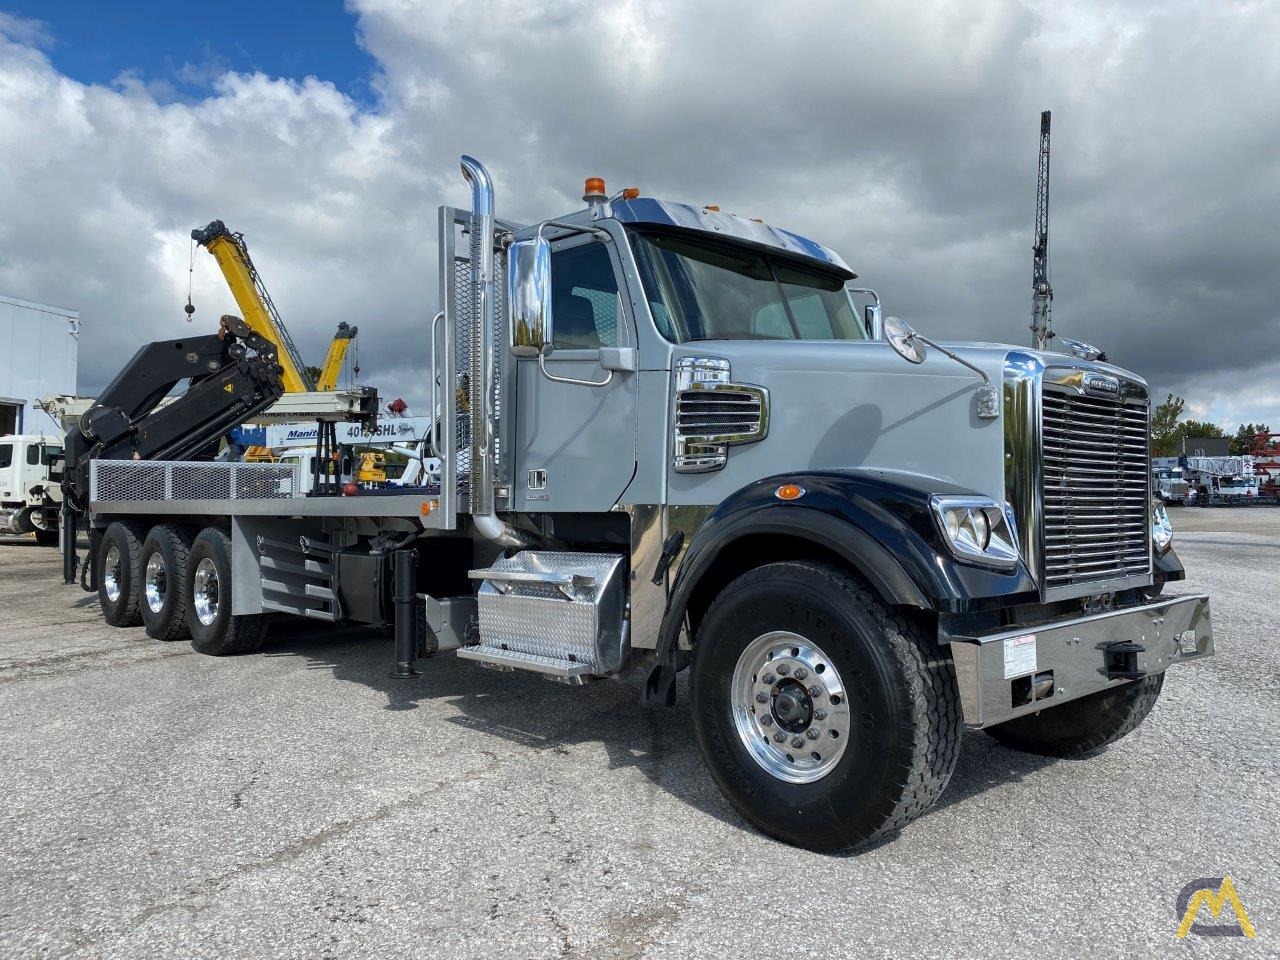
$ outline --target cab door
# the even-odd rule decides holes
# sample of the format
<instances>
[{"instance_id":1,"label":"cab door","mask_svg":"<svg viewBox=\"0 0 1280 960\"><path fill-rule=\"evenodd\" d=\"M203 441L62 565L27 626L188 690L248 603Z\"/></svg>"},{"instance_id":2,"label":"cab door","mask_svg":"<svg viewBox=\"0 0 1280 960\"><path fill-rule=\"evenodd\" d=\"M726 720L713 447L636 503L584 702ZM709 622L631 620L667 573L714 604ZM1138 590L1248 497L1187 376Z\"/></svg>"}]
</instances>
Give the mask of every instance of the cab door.
<instances>
[{"instance_id":1,"label":"cab door","mask_svg":"<svg viewBox=\"0 0 1280 960\"><path fill-rule=\"evenodd\" d=\"M602 363L617 367L618 349L636 347L634 323L621 295L621 273L611 245L581 234L552 243L551 303L554 326L553 354L544 358L546 370L553 377L598 384L562 382L545 376L536 357L516 360L514 462L511 478L514 509L520 511L605 512L616 503L632 479L636 466L637 379L634 370L606 370Z\"/></svg>"}]
</instances>

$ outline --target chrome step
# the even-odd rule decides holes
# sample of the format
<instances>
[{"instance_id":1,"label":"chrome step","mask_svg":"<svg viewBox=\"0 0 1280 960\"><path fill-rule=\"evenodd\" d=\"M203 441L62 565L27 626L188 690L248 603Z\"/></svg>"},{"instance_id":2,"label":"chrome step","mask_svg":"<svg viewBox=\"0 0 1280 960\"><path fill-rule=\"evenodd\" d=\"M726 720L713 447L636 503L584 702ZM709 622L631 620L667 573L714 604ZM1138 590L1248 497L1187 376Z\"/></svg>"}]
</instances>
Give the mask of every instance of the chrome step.
<instances>
[{"instance_id":1,"label":"chrome step","mask_svg":"<svg viewBox=\"0 0 1280 960\"><path fill-rule=\"evenodd\" d=\"M594 678L589 664L571 661L565 661L538 655L480 645L458 649L455 656L474 661L487 668L508 672L518 670L535 672L570 685L582 685Z\"/></svg>"}]
</instances>

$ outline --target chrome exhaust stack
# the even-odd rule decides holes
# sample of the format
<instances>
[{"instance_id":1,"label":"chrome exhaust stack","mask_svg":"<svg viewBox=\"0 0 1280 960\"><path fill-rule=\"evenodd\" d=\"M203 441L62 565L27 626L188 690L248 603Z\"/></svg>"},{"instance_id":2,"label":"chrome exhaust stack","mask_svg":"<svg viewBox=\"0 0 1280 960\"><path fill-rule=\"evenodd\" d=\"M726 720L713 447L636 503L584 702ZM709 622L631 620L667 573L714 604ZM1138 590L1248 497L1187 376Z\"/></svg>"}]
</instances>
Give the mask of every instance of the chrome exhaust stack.
<instances>
[{"instance_id":1,"label":"chrome exhaust stack","mask_svg":"<svg viewBox=\"0 0 1280 960\"><path fill-rule=\"evenodd\" d=\"M474 325L468 379L468 400L472 418L470 464L469 505L473 523L481 535L505 548L523 548L531 542L517 530L497 517L495 506L495 441L496 431L494 401L495 371L495 333L498 318L494 315L495 237L494 203L491 177L479 161L465 155L460 160L462 172L472 188L472 213L470 225L470 280L472 287L472 321Z\"/></svg>"}]
</instances>

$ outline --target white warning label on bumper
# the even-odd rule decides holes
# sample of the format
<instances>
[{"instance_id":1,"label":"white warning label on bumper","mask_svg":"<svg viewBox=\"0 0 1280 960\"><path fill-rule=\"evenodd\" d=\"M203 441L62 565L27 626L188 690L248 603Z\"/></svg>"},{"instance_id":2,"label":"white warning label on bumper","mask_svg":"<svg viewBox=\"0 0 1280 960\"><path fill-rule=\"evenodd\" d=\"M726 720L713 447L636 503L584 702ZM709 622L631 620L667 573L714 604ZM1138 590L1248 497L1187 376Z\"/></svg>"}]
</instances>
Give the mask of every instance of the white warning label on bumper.
<instances>
[{"instance_id":1,"label":"white warning label on bumper","mask_svg":"<svg viewBox=\"0 0 1280 960\"><path fill-rule=\"evenodd\" d=\"M1036 635L1032 634L1004 639L1004 679L1009 679L1029 673L1034 673L1037 669Z\"/></svg>"}]
</instances>

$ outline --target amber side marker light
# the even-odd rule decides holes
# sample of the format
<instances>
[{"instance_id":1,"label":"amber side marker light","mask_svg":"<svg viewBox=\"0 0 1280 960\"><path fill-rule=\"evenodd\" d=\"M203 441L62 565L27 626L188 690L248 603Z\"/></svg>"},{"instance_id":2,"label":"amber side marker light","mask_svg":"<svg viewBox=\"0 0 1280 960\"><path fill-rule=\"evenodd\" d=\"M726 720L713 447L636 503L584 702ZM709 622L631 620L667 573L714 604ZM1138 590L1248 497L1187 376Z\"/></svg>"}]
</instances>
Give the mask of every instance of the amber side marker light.
<instances>
[{"instance_id":1,"label":"amber side marker light","mask_svg":"<svg viewBox=\"0 0 1280 960\"><path fill-rule=\"evenodd\" d=\"M775 490L775 497L784 501L793 501L803 496L806 491L801 485L788 483L780 486Z\"/></svg>"},{"instance_id":2,"label":"amber side marker light","mask_svg":"<svg viewBox=\"0 0 1280 960\"><path fill-rule=\"evenodd\" d=\"M640 196L640 190L636 187L627 187L622 192L622 198L625 200L634 200Z\"/></svg>"},{"instance_id":3,"label":"amber side marker light","mask_svg":"<svg viewBox=\"0 0 1280 960\"><path fill-rule=\"evenodd\" d=\"M420 514L424 517L429 516L433 509L433 502L429 500L421 502L420 509Z\"/></svg>"}]
</instances>

